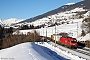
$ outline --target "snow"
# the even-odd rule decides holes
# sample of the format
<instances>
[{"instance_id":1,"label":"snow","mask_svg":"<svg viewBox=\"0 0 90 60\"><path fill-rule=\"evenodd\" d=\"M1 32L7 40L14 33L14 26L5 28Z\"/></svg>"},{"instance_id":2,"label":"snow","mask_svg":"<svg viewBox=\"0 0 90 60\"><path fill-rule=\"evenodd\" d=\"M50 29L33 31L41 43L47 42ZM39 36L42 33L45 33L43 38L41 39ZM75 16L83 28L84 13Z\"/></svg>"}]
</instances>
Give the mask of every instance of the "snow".
<instances>
[{"instance_id":1,"label":"snow","mask_svg":"<svg viewBox=\"0 0 90 60\"><path fill-rule=\"evenodd\" d=\"M35 20L37 21L30 23L33 24L35 26L41 25L47 22L49 22L49 19L47 18L41 18L43 19ZM38 21L39 21L39 22L38 23Z\"/></svg>"},{"instance_id":2,"label":"snow","mask_svg":"<svg viewBox=\"0 0 90 60\"><path fill-rule=\"evenodd\" d=\"M45 46L51 49L56 52L58 53L56 54L60 54L59 55L69 59L70 60L84 60L89 59L89 56L84 55L80 53L74 51L61 46L56 44L57 47L56 48L53 44L52 46L53 42L52 44L50 41L51 45L47 43L45 43ZM59 49L59 47L60 47L60 48Z\"/></svg>"},{"instance_id":3,"label":"snow","mask_svg":"<svg viewBox=\"0 0 90 60\"><path fill-rule=\"evenodd\" d=\"M2 21L3 20L0 20L0 24L3 28L4 26L4 25Z\"/></svg>"},{"instance_id":4,"label":"snow","mask_svg":"<svg viewBox=\"0 0 90 60\"><path fill-rule=\"evenodd\" d=\"M43 44L40 42L34 42L36 43L31 42L27 42L25 43L19 44L15 46L8 48L0 50L0 60L6 60L4 59L9 60L85 60L90 58L88 56L81 54L74 51L72 52L71 50L61 46L55 47L55 46L51 44L47 44L51 42L46 43L48 42L44 42ZM81 55L84 56L84 57L81 57ZM85 58L84 59L85 56L87 57Z\"/></svg>"},{"instance_id":5,"label":"snow","mask_svg":"<svg viewBox=\"0 0 90 60\"><path fill-rule=\"evenodd\" d=\"M74 9L69 11L61 12L60 12L56 14L45 17L34 21L35 22L28 22L25 24L31 24L35 26L41 25L44 24L48 24L48 22L51 23L55 23L56 20L59 19L57 22L59 21L59 23L64 21L67 22L67 21L71 22L73 20L79 18L76 16L77 12L87 11L85 9L77 7L77 8ZM87 14L86 13L86 15L87 15ZM68 20L65 20L66 19ZM23 22L23 24L24 24L24 23ZM18 25L18 24L17 23L17 25Z\"/></svg>"},{"instance_id":6,"label":"snow","mask_svg":"<svg viewBox=\"0 0 90 60\"><path fill-rule=\"evenodd\" d=\"M4 59L11 60L54 60L51 56L44 52L42 48L40 48L42 47L33 43L31 43L27 42L29 43L24 43L14 46L13 47L1 50L0 51L0 60L6 60Z\"/></svg>"},{"instance_id":7,"label":"snow","mask_svg":"<svg viewBox=\"0 0 90 60\"><path fill-rule=\"evenodd\" d=\"M73 12L78 12L85 11L85 9L83 8L78 8L80 7L76 8L70 11Z\"/></svg>"},{"instance_id":8,"label":"snow","mask_svg":"<svg viewBox=\"0 0 90 60\"><path fill-rule=\"evenodd\" d=\"M90 40L90 33L86 34L86 35L79 38L78 39L79 41L83 41Z\"/></svg>"},{"instance_id":9,"label":"snow","mask_svg":"<svg viewBox=\"0 0 90 60\"><path fill-rule=\"evenodd\" d=\"M53 43L51 44L46 43L48 42L44 42L44 44L41 44L41 42L31 43L33 42L28 42L26 43L18 44L18 45L8 48L0 50L0 60L84 60L88 59L89 60L89 56L84 55L80 53L73 51L69 49L65 48L61 46L55 47L56 46L52 45ZM87 18L90 14L90 11L86 12L88 13L83 14L83 17L85 18L77 18L79 17L75 15L79 14L77 12L87 11L85 9L81 8L77 7L79 8L76 8L72 10L64 12L62 12L52 15L45 17L41 19L39 19L33 22L29 22L20 24L16 24L19 25L27 24L25 25L34 24L32 25L36 26L44 24L48 26L45 27L43 28L38 29L34 29L33 31L33 29L25 30L19 30L20 34L27 34L29 32L33 32L35 30L42 36L46 36L47 34L47 37L51 37L51 35L55 34L55 26L51 27L46 27L49 26L48 22L49 23L53 23L52 24L56 22L56 21L60 23L65 22L67 23L56 26L56 34L63 32L65 32L69 34L69 36L76 38L77 38L78 41L83 41L90 40L90 33L89 33L84 36L80 36L81 32L82 31L81 26L83 19ZM0 24L6 24L10 26L12 23L16 23L22 21L21 19L11 18L12 19L5 20L1 21L3 20L0 20ZM72 5L76 3L67 3L69 4L65 4L68 5ZM17 31L12 34L17 34L18 31ZM71 24L67 24L68 21ZM57 36L57 40L58 42L58 38ZM67 7L65 6L66 7L61 7L63 8Z\"/></svg>"},{"instance_id":10,"label":"snow","mask_svg":"<svg viewBox=\"0 0 90 60\"><path fill-rule=\"evenodd\" d=\"M87 19L90 15L90 11L89 11L85 14L84 15Z\"/></svg>"},{"instance_id":11,"label":"snow","mask_svg":"<svg viewBox=\"0 0 90 60\"><path fill-rule=\"evenodd\" d=\"M9 18L11 19L2 20L0 21L4 24L10 26L12 24L20 22L24 20L25 19L21 19L13 18Z\"/></svg>"},{"instance_id":12,"label":"snow","mask_svg":"<svg viewBox=\"0 0 90 60\"><path fill-rule=\"evenodd\" d=\"M83 19L75 19L75 20L73 20L73 24L62 24L62 25L58 25L58 26L56 26L56 34L61 33L61 32L66 32L66 33L69 33L69 35L70 37L77 38L78 41L86 41L86 40L90 40L90 37L89 38L90 34L86 34L86 36L83 37L81 36L80 38L80 35L81 35L81 31L83 30L80 28L81 27L82 21ZM54 27L45 27L46 28L34 29L35 30L42 36L46 36L47 33L47 37L51 37L51 35L55 34L55 26ZM19 30L20 34L27 34L28 32L32 32L33 31L33 29L29 29L29 30ZM16 34L16 32L13 33L13 34ZM46 32L48 32L46 33ZM58 41L58 40L57 41Z\"/></svg>"},{"instance_id":13,"label":"snow","mask_svg":"<svg viewBox=\"0 0 90 60\"><path fill-rule=\"evenodd\" d=\"M75 19L77 20L73 20L73 24L64 24L57 26L56 27L56 34L63 32L69 33L69 37L70 36L74 38L77 38L78 41L84 41L82 40L86 41L84 40L90 40L90 36L89 38L90 34L87 34L87 35L83 37L79 37L81 33L82 29L80 27L82 23L82 19ZM34 29L35 30L42 36L46 36L46 33L48 37L51 37L51 35L55 34L55 27L45 27L47 28L35 29ZM21 35L22 34L27 34L28 32L32 32L33 31L33 29L31 30L21 30L19 31ZM15 32L12 34L16 34L16 32ZM77 30L77 26L78 28L78 33ZM47 34L46 32L47 30ZM82 38L84 39L81 39ZM58 40L57 39L57 41L58 41Z\"/></svg>"},{"instance_id":14,"label":"snow","mask_svg":"<svg viewBox=\"0 0 90 60\"><path fill-rule=\"evenodd\" d=\"M68 4L64 4L67 5L72 5L76 3L66 3Z\"/></svg>"},{"instance_id":15,"label":"snow","mask_svg":"<svg viewBox=\"0 0 90 60\"><path fill-rule=\"evenodd\" d=\"M83 17L85 18L78 18L77 13L78 15L78 12L88 11L86 10L85 9L80 7L81 8L78 7L74 9L69 11L62 12L52 15L42 18L30 23L27 22L27 24L34 24L32 25L36 26L44 24L48 26L51 24L54 24L57 20L57 23L59 23L62 25L56 26L56 33L64 32L69 33L71 37L77 38L78 41L83 41L90 40L90 36L89 38L90 34L85 34L87 35L83 37L81 36L80 36L82 32L81 26L83 19L87 18L90 14L89 15L90 11L86 12L88 13L83 14ZM46 36L46 29L47 31L47 36L50 37L51 37L51 35L55 34L55 27L43 27L45 28L37 29L36 29L38 33L42 36ZM20 30L21 33L26 34L28 34L26 33L32 30L25 30L27 31L23 30ZM61 24L62 22L66 22L63 24ZM69 24L67 24L68 21Z\"/></svg>"},{"instance_id":16,"label":"snow","mask_svg":"<svg viewBox=\"0 0 90 60\"><path fill-rule=\"evenodd\" d=\"M88 11L82 8L78 8L80 7L76 8L70 11L62 12L52 15L45 17L41 19L36 20L36 21L30 23L30 22L26 24L34 24L32 25L36 26L44 24L47 25L47 26L43 28L38 29L34 29L42 36L46 36L46 30L47 32L47 37L51 37L51 35L55 34L55 26L53 27L46 27L48 26L51 24L49 23L54 24L57 20L58 24L59 22L61 25L56 26L56 34L63 32L69 33L69 37L70 36L74 38L77 38L78 41L83 41L90 40L90 36L89 38L90 34L86 34L86 36L81 36L82 31L81 27L83 19L87 18L90 14L89 15L90 11L86 12L88 13L83 14L83 17L85 18L79 18L75 15L79 14L76 12ZM27 34L27 32L31 32L33 30L20 30L21 35L23 32L23 34ZM62 24L60 23L64 22L66 23ZM12 33L15 34L16 34L16 32ZM68 21L69 24L67 24Z\"/></svg>"}]
</instances>

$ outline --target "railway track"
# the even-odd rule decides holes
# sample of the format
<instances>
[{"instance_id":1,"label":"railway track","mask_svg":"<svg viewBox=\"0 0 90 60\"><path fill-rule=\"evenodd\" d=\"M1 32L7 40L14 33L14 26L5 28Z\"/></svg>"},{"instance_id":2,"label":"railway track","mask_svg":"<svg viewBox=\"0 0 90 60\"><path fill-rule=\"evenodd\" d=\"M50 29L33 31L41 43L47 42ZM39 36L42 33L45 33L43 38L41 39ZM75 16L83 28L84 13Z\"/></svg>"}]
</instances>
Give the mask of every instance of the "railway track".
<instances>
[{"instance_id":1,"label":"railway track","mask_svg":"<svg viewBox=\"0 0 90 60\"><path fill-rule=\"evenodd\" d=\"M78 50L80 49L72 49L75 51L86 55L90 56L90 52L82 49Z\"/></svg>"},{"instance_id":2,"label":"railway track","mask_svg":"<svg viewBox=\"0 0 90 60\"><path fill-rule=\"evenodd\" d=\"M77 48L77 49L70 49L60 45L62 45L56 44L56 46L55 46L55 43L54 42L49 42L50 45L54 46L62 50L67 51L75 55L79 56L79 57L85 58L86 60L90 60L89 56L90 57L90 50L88 49L83 48L83 49ZM80 55L78 55L77 53L80 53ZM62 49L65 48L65 49ZM75 52L72 51L75 51ZM75 52L77 52L75 53ZM63 47L63 48L62 47Z\"/></svg>"},{"instance_id":3,"label":"railway track","mask_svg":"<svg viewBox=\"0 0 90 60\"><path fill-rule=\"evenodd\" d=\"M82 49L78 48L77 49L71 49L77 52L90 56L90 49L82 48ZM53 46L56 45L52 42L50 44L53 44ZM58 43L57 45L59 45ZM68 48L69 50L70 48ZM61 46L61 45L60 45ZM57 46L58 47L58 46ZM60 47L59 47L60 48ZM66 48L66 47L65 47Z\"/></svg>"},{"instance_id":4,"label":"railway track","mask_svg":"<svg viewBox=\"0 0 90 60\"><path fill-rule=\"evenodd\" d=\"M90 53L90 49L83 48L83 50L89 51Z\"/></svg>"}]
</instances>

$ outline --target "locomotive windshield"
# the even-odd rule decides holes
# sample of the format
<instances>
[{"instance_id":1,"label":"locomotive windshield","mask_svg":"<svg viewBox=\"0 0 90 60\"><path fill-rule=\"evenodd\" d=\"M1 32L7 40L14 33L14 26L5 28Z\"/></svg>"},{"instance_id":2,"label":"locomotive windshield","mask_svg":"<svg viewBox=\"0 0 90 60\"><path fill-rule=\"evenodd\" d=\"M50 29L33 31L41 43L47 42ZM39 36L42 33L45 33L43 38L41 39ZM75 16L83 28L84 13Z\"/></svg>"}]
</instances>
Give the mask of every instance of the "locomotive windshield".
<instances>
[{"instance_id":1,"label":"locomotive windshield","mask_svg":"<svg viewBox=\"0 0 90 60\"><path fill-rule=\"evenodd\" d=\"M77 42L77 40L71 40L71 42Z\"/></svg>"}]
</instances>

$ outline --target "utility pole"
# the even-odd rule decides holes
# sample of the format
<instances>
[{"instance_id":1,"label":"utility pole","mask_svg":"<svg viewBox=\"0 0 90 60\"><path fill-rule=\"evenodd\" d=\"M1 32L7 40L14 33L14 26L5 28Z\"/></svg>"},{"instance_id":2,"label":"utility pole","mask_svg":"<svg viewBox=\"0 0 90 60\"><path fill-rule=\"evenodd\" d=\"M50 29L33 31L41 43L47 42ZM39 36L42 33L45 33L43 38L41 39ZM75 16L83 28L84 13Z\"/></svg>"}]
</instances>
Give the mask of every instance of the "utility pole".
<instances>
[{"instance_id":1,"label":"utility pole","mask_svg":"<svg viewBox=\"0 0 90 60\"><path fill-rule=\"evenodd\" d=\"M56 23L57 19L56 15L55 14L56 19L55 20L55 47L56 45L56 34L57 36L56 32L56 28L57 22Z\"/></svg>"},{"instance_id":2,"label":"utility pole","mask_svg":"<svg viewBox=\"0 0 90 60\"><path fill-rule=\"evenodd\" d=\"M77 23L77 38L78 36L78 21Z\"/></svg>"},{"instance_id":3,"label":"utility pole","mask_svg":"<svg viewBox=\"0 0 90 60\"><path fill-rule=\"evenodd\" d=\"M47 30L48 26L46 26L46 40L47 38L48 31Z\"/></svg>"},{"instance_id":4,"label":"utility pole","mask_svg":"<svg viewBox=\"0 0 90 60\"><path fill-rule=\"evenodd\" d=\"M46 39L47 37L47 26L46 28Z\"/></svg>"},{"instance_id":5,"label":"utility pole","mask_svg":"<svg viewBox=\"0 0 90 60\"><path fill-rule=\"evenodd\" d=\"M44 28L43 30L43 36L44 34Z\"/></svg>"},{"instance_id":6,"label":"utility pole","mask_svg":"<svg viewBox=\"0 0 90 60\"><path fill-rule=\"evenodd\" d=\"M55 47L56 45L56 25L57 23L55 21Z\"/></svg>"},{"instance_id":7,"label":"utility pole","mask_svg":"<svg viewBox=\"0 0 90 60\"><path fill-rule=\"evenodd\" d=\"M53 34L53 28L52 30L52 36Z\"/></svg>"}]
</instances>

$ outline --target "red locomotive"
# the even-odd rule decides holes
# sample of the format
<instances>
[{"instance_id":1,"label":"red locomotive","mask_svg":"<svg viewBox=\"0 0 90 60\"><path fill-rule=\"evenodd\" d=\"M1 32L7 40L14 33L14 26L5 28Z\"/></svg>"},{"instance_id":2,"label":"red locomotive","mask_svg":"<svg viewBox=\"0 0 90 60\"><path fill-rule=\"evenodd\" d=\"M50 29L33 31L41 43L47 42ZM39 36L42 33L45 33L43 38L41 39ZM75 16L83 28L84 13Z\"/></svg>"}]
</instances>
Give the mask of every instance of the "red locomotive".
<instances>
[{"instance_id":1,"label":"red locomotive","mask_svg":"<svg viewBox=\"0 0 90 60\"><path fill-rule=\"evenodd\" d=\"M64 36L60 37L59 41L61 44L71 48L77 48L78 44L77 40L75 39L77 38L67 37L62 37Z\"/></svg>"}]
</instances>

